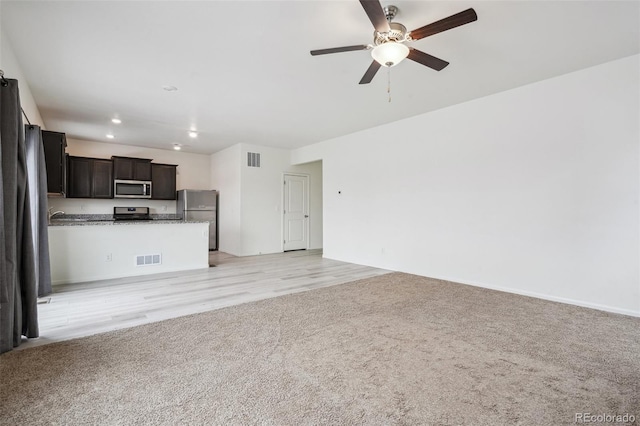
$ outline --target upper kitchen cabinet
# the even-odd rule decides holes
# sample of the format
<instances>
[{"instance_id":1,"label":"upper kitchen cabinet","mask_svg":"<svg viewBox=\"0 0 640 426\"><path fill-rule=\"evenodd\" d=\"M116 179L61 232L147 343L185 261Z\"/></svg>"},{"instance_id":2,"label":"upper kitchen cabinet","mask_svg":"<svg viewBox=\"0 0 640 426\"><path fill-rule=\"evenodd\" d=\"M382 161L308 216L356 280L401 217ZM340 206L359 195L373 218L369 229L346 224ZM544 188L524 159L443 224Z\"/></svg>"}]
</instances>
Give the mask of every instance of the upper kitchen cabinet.
<instances>
[{"instance_id":1,"label":"upper kitchen cabinet","mask_svg":"<svg viewBox=\"0 0 640 426\"><path fill-rule=\"evenodd\" d=\"M92 198L113 198L113 192L114 188L113 183L113 165L111 160L105 159L93 159L91 182L92 182Z\"/></svg>"},{"instance_id":2,"label":"upper kitchen cabinet","mask_svg":"<svg viewBox=\"0 0 640 426\"><path fill-rule=\"evenodd\" d=\"M152 181L152 174L151 159L145 159L126 157L112 156L111 158L113 162L113 178L117 180L127 180Z\"/></svg>"},{"instance_id":3,"label":"upper kitchen cabinet","mask_svg":"<svg viewBox=\"0 0 640 426\"><path fill-rule=\"evenodd\" d=\"M162 164L152 163L152 199L165 200L176 200L176 165Z\"/></svg>"},{"instance_id":4,"label":"upper kitchen cabinet","mask_svg":"<svg viewBox=\"0 0 640 426\"><path fill-rule=\"evenodd\" d=\"M69 173L68 182L68 198L113 198L113 169L112 160L103 159L68 156L68 169Z\"/></svg>"},{"instance_id":5,"label":"upper kitchen cabinet","mask_svg":"<svg viewBox=\"0 0 640 426\"><path fill-rule=\"evenodd\" d=\"M67 191L66 150L67 143L65 133L42 130L42 135L47 173L47 189L48 195L60 195L65 196Z\"/></svg>"},{"instance_id":6,"label":"upper kitchen cabinet","mask_svg":"<svg viewBox=\"0 0 640 426\"><path fill-rule=\"evenodd\" d=\"M68 198L91 198L92 159L88 158L69 156L68 160L69 188Z\"/></svg>"}]
</instances>

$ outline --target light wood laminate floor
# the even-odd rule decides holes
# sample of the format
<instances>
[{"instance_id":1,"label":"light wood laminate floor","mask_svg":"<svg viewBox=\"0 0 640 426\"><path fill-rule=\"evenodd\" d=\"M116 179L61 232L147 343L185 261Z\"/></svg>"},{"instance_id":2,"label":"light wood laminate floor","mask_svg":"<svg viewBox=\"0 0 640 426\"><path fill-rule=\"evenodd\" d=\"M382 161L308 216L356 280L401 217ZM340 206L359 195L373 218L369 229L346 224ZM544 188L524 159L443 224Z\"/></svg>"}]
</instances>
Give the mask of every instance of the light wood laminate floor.
<instances>
[{"instance_id":1,"label":"light wood laminate floor","mask_svg":"<svg viewBox=\"0 0 640 426\"><path fill-rule=\"evenodd\" d=\"M19 349L85 336L254 301L343 283L384 274L390 271L322 258L322 250L305 250L259 256L237 257L222 252L211 252L210 261L215 267L197 270L54 286L54 294L42 300L38 307L41 338L25 341Z\"/></svg>"}]
</instances>

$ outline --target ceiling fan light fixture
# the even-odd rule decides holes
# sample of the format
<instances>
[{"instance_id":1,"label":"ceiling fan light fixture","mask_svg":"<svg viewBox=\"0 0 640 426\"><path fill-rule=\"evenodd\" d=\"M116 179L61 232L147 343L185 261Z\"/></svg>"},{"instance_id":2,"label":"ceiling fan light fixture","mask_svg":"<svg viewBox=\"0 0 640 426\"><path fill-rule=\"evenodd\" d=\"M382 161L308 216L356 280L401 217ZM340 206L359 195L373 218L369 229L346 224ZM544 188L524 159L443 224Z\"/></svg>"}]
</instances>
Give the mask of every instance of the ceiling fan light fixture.
<instances>
[{"instance_id":1,"label":"ceiling fan light fixture","mask_svg":"<svg viewBox=\"0 0 640 426\"><path fill-rule=\"evenodd\" d=\"M371 52L371 55L376 62L383 66L390 67L395 66L407 57L410 51L410 49L404 44L397 42L386 42L388 43L381 44L373 48Z\"/></svg>"}]
</instances>

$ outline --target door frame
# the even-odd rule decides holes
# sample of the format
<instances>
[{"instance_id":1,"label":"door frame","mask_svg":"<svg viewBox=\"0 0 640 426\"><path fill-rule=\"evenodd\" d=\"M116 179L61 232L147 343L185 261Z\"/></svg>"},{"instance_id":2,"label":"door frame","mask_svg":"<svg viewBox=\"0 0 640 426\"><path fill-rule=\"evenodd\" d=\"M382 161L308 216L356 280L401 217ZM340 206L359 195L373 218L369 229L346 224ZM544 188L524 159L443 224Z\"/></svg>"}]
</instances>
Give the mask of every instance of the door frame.
<instances>
[{"instance_id":1,"label":"door frame","mask_svg":"<svg viewBox=\"0 0 640 426\"><path fill-rule=\"evenodd\" d=\"M306 178L306 183L305 188L306 194L305 207L308 217L305 226L305 231L307 236L307 240L305 249L309 251L310 243L310 221L311 217L310 212L310 174L306 173L288 172L283 172L281 181L283 182L281 189L281 204L280 202L281 210L280 209L281 217L281 252L284 252L285 230L285 203L285 183L286 176L297 176Z\"/></svg>"}]
</instances>

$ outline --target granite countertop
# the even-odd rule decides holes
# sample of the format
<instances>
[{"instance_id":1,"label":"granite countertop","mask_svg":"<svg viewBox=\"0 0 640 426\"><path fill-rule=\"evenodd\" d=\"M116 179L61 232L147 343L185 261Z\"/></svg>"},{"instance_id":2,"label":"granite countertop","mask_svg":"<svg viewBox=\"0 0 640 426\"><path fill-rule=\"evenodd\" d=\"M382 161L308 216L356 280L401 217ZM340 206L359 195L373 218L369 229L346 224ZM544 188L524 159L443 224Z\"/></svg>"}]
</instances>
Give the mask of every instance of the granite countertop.
<instances>
[{"instance_id":1,"label":"granite countertop","mask_svg":"<svg viewBox=\"0 0 640 426\"><path fill-rule=\"evenodd\" d=\"M186 221L174 215L166 214L151 215L152 220L114 220L112 215L101 215L97 214L91 215L76 215L71 214L67 215L56 215L49 221L49 226L76 226L127 225L147 225L170 224L199 223L208 223L208 221Z\"/></svg>"}]
</instances>

